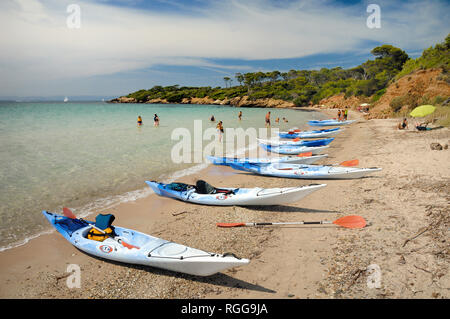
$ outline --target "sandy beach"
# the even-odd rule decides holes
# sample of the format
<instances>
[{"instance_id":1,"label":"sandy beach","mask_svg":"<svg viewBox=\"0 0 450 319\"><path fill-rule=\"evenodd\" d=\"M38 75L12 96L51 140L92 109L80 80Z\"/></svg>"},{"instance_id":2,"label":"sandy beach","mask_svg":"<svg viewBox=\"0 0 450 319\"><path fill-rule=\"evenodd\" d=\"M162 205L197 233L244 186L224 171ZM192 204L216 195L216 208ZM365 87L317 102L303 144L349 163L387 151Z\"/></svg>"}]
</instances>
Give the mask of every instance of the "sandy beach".
<instances>
[{"instance_id":1,"label":"sandy beach","mask_svg":"<svg viewBox=\"0 0 450 319\"><path fill-rule=\"evenodd\" d=\"M190 298L259 298L263 299L306 298L450 298L449 256L450 196L450 153L449 149L431 150L430 143L450 144L450 131L446 128L422 132L414 131L412 124L408 130L397 131L398 119L365 120L360 113L350 111L349 119L359 119L358 123L351 125L338 135L328 150L329 157L316 164L337 164L345 160L359 159L360 167L380 167L384 170L364 179L323 181L327 186L296 203L284 206L266 207L214 207L189 204L152 195L136 201L122 204L106 211L116 216L115 225L126 227L189 246L218 253L230 252L251 260L250 264L208 277L196 277L148 267L119 264L91 257L76 249L56 232L40 236L27 244L0 253L0 298L161 298L165 299ZM178 181L194 184L197 179L203 179L218 187L282 187L312 184L318 181L286 179L258 176L224 167L210 165L199 173L182 178ZM215 226L217 222L278 222L334 220L345 215L361 215L369 224L364 229L346 229L331 225L315 226L255 227L222 229ZM81 266L81 288L68 288L66 282L69 275L66 268L70 263ZM338 110L321 110L334 117ZM147 176L142 176L143 185Z\"/></svg>"}]
</instances>

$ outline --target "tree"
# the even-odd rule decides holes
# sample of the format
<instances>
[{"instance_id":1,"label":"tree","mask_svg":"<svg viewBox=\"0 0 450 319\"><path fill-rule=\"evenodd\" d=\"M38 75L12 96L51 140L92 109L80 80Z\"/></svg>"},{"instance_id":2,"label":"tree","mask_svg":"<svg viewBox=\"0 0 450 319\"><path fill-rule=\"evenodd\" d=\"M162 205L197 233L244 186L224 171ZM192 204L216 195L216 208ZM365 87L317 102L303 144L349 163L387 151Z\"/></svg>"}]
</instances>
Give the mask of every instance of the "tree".
<instances>
[{"instance_id":1,"label":"tree","mask_svg":"<svg viewBox=\"0 0 450 319\"><path fill-rule=\"evenodd\" d=\"M236 73L235 76L236 80L238 81L241 86L244 81L244 76L240 73Z\"/></svg>"},{"instance_id":2,"label":"tree","mask_svg":"<svg viewBox=\"0 0 450 319\"><path fill-rule=\"evenodd\" d=\"M225 77L223 78L225 82L225 87L227 87L228 82L232 79L229 77Z\"/></svg>"}]
</instances>

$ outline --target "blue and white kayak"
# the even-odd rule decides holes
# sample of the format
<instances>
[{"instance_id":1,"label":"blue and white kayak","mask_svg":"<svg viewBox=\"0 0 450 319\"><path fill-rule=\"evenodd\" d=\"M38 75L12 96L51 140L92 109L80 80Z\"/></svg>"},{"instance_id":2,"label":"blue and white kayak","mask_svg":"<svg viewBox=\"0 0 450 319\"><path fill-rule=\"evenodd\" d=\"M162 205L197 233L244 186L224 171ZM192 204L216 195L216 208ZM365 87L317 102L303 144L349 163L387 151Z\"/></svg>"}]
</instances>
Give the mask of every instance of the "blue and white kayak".
<instances>
[{"instance_id":1,"label":"blue and white kayak","mask_svg":"<svg viewBox=\"0 0 450 319\"><path fill-rule=\"evenodd\" d=\"M343 121L335 120L311 120L307 123L311 126L338 126L351 124L357 121L355 120L347 120Z\"/></svg>"},{"instance_id":2,"label":"blue and white kayak","mask_svg":"<svg viewBox=\"0 0 450 319\"><path fill-rule=\"evenodd\" d=\"M329 148L329 146L319 146L315 147L301 146L278 145L273 146L264 144L259 144L262 148L269 152L286 155L296 155L302 153L310 152L313 154L317 154L327 148Z\"/></svg>"},{"instance_id":3,"label":"blue and white kayak","mask_svg":"<svg viewBox=\"0 0 450 319\"><path fill-rule=\"evenodd\" d=\"M221 157L207 156L208 160L212 162L213 164L218 165L229 165L229 163L276 163L307 164L311 164L315 162L328 156L328 154L316 154L318 155L304 156L279 156L264 158L239 158Z\"/></svg>"},{"instance_id":4,"label":"blue and white kayak","mask_svg":"<svg viewBox=\"0 0 450 319\"><path fill-rule=\"evenodd\" d=\"M313 184L305 186L281 188L274 188L266 189L257 187L255 188L224 188L218 189L208 184L207 187L202 187L180 183L165 184L154 181L145 181L152 189L158 195L196 204L223 206L279 205L296 202L315 191L326 186L326 184Z\"/></svg>"},{"instance_id":5,"label":"blue and white kayak","mask_svg":"<svg viewBox=\"0 0 450 319\"><path fill-rule=\"evenodd\" d=\"M349 179L360 178L370 174L381 170L381 168L362 168L338 166L307 165L299 164L261 164L239 163L233 163L229 165L235 169L255 173L261 175L289 178L306 179Z\"/></svg>"},{"instance_id":6,"label":"blue and white kayak","mask_svg":"<svg viewBox=\"0 0 450 319\"><path fill-rule=\"evenodd\" d=\"M343 128L337 127L337 128L318 130L303 131L299 131L279 132L279 138L293 139L300 138L304 139L309 138L321 138L331 136L339 133L343 131Z\"/></svg>"},{"instance_id":7,"label":"blue and white kayak","mask_svg":"<svg viewBox=\"0 0 450 319\"><path fill-rule=\"evenodd\" d=\"M268 139L258 139L258 140L261 144L272 145L274 146L279 145L300 146L316 147L317 146L325 146L331 143L334 139L335 138L328 138L324 139L313 140L287 141L282 141L278 139L266 140Z\"/></svg>"},{"instance_id":8,"label":"blue and white kayak","mask_svg":"<svg viewBox=\"0 0 450 319\"><path fill-rule=\"evenodd\" d=\"M232 254L226 254L222 255L208 252L186 246L148 235L137 231L120 227L114 226L114 230L118 237L125 242L138 248L128 248L121 244L116 240L109 237L103 241L98 241L85 238L95 222L90 222L79 219L74 219L44 211L42 213L56 230L75 247L91 255L114 261L132 264L137 264L154 267L187 274L201 276L208 276L233 267L245 265L249 263L249 259L242 259L238 258Z\"/></svg>"}]
</instances>

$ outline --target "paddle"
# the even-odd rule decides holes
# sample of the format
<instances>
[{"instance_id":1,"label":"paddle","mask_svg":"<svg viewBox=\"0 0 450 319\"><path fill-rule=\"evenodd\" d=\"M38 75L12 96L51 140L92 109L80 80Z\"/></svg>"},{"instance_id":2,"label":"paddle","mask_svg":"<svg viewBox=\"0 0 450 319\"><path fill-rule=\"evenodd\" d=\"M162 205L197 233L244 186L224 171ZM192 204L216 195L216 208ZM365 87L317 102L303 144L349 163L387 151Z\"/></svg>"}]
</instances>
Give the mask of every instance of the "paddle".
<instances>
[{"instance_id":1,"label":"paddle","mask_svg":"<svg viewBox=\"0 0 450 319\"><path fill-rule=\"evenodd\" d=\"M359 160L357 159L353 159L355 160L351 160L345 161L339 164L339 166L345 166L349 167L351 166L355 166L359 165Z\"/></svg>"},{"instance_id":2,"label":"paddle","mask_svg":"<svg viewBox=\"0 0 450 319\"><path fill-rule=\"evenodd\" d=\"M280 222L270 223L266 222L258 223L217 223L216 225L219 227L229 228L234 227L257 226L278 225L296 225L301 224L305 225L320 224L334 224L342 227L355 229L362 228L366 226L366 221L361 216L353 215L349 215L351 216L346 216L338 219L334 221L329 221L307 222Z\"/></svg>"},{"instance_id":3,"label":"paddle","mask_svg":"<svg viewBox=\"0 0 450 319\"><path fill-rule=\"evenodd\" d=\"M118 238L106 233L106 232L92 224L88 223L89 225L99 231L113 239L127 248L130 249L134 248L139 249L139 247L135 246L134 246L123 241L122 239ZM63 212L66 217L73 219L78 219L72 212L69 208L65 207L63 207ZM81 220L87 223L87 222L80 218L79 220Z\"/></svg>"},{"instance_id":4,"label":"paddle","mask_svg":"<svg viewBox=\"0 0 450 319\"><path fill-rule=\"evenodd\" d=\"M298 157L307 157L312 156L312 152L304 152L306 153L301 153L296 156Z\"/></svg>"}]
</instances>

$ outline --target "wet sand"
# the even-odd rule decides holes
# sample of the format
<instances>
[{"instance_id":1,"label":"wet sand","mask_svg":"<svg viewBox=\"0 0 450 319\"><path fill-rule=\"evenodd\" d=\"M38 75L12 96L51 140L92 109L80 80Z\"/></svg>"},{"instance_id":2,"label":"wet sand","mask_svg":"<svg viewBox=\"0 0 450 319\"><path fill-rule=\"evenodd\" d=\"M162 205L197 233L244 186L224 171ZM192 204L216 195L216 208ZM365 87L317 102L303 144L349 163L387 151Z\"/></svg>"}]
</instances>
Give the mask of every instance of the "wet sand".
<instances>
[{"instance_id":1,"label":"wet sand","mask_svg":"<svg viewBox=\"0 0 450 319\"><path fill-rule=\"evenodd\" d=\"M337 164L345 160L359 159L361 167L383 167L382 171L358 180L319 181L328 185L296 203L283 206L265 207L215 207L194 205L152 195L134 202L121 204L107 211L116 215L115 224L193 247L218 253L233 252L238 256L251 259L250 264L207 277L198 277L147 267L114 263L89 256L76 249L55 232L31 240L28 244L0 253L0 297L6 298L264 298L448 298L450 285L448 243L450 188L450 150L432 151L429 143L449 144L450 132L446 128L427 132L401 131L396 129L397 119L365 121L358 113L350 112L349 119L360 118L359 122L348 127L330 145L327 158L316 164ZM210 165L199 173L181 178L177 181L195 184L196 179L203 179L218 187L282 187L312 184L318 181L286 179L258 176L224 167ZM360 230L340 228L334 225L268 227L216 228L216 222L276 222L333 220L346 215L360 215L368 221L368 226ZM81 268L81 288L67 288L68 264L78 264ZM375 267L380 275L376 278L369 269ZM322 110L334 117L337 110Z\"/></svg>"}]
</instances>

